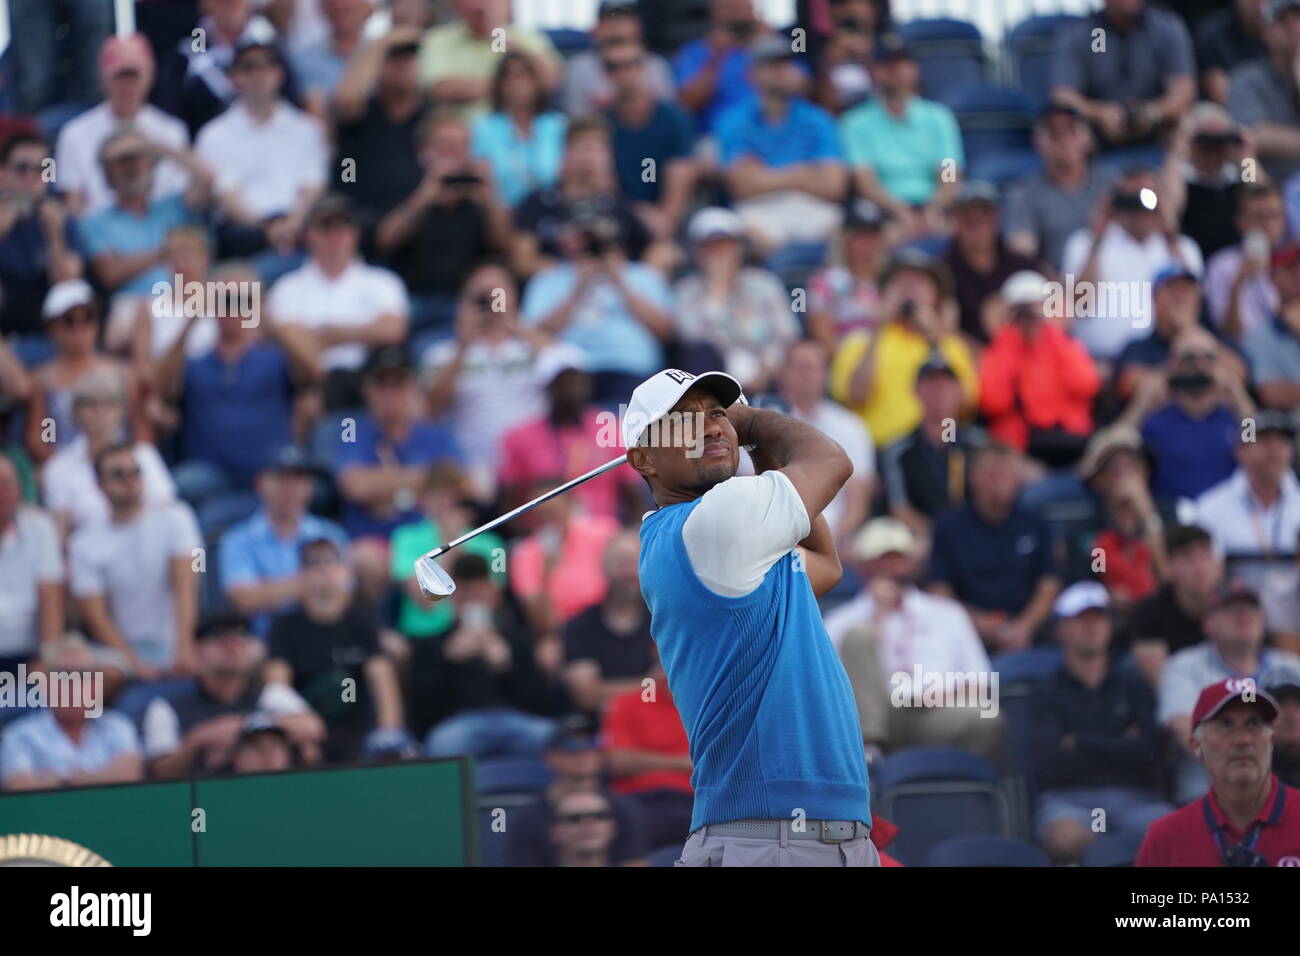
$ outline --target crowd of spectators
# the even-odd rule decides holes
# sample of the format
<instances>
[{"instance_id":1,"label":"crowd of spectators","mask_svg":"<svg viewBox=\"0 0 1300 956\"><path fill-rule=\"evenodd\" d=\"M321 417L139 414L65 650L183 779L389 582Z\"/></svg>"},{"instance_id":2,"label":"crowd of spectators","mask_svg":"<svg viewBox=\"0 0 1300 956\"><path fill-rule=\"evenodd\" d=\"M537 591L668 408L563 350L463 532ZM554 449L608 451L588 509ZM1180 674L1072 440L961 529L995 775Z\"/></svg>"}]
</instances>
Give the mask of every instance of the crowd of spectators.
<instances>
[{"instance_id":1,"label":"crowd of spectators","mask_svg":"<svg viewBox=\"0 0 1300 956\"><path fill-rule=\"evenodd\" d=\"M997 671L1001 655L1059 645L1063 664L1034 699L1035 834L1057 861L1076 860L1090 842L1089 807L1114 806L1114 821L1137 828L1206 790L1191 719L1202 687L1236 677L1290 687L1300 676L1300 0L1241 0L1193 24L1151 0L1112 0L1057 32L1050 95L1033 124L1034 168L1004 182L972 178L957 114L921 93L926 62L895 28L887 0L812 0L794 35L762 21L752 0L713 0L695 38L651 50L637 0L603 0L582 50L561 54L547 34L512 25L509 0L163 0L137 4L142 32L110 37L109 23L77 22L67 70L54 71L46 4L13 5L17 110L0 118L0 664L103 672L112 708L92 722L69 709L1 716L0 786L8 790L431 755L544 759L554 782L510 827L516 863L613 866L686 837L692 764L640 598L636 526L653 503L632 469L615 469L444 557L458 588L449 602L429 603L411 572L417 555L619 454L618 408L641 379L666 366L731 372L752 401L814 423L848 451L855 473L826 512L846 569L823 611L853 686L868 754L940 744L1004 759L1006 722L952 709L890 707L895 674ZM1297 784L1295 746L1274 755L1283 778Z\"/></svg>"}]
</instances>

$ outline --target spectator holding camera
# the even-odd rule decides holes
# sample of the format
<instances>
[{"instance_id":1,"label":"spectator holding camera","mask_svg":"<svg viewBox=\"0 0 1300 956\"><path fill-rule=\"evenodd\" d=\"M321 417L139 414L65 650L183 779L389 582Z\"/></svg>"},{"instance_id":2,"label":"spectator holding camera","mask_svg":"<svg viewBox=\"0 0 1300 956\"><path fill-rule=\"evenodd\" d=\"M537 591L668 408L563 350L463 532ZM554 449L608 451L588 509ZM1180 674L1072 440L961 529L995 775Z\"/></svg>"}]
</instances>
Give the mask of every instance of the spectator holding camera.
<instances>
[{"instance_id":1,"label":"spectator holding camera","mask_svg":"<svg viewBox=\"0 0 1300 956\"><path fill-rule=\"evenodd\" d=\"M557 179L562 158L566 119L564 115L548 109L547 94L535 59L524 53L508 53L502 56L493 76L490 91L491 110L474 121L472 129L472 153L490 164L499 196L506 206L512 207L534 190L552 186Z\"/></svg>"},{"instance_id":2,"label":"spectator holding camera","mask_svg":"<svg viewBox=\"0 0 1300 956\"><path fill-rule=\"evenodd\" d=\"M583 244L565 236L576 230L596 239L603 249L616 245L628 258L663 264L669 252L659 243L630 200L619 192L609 129L602 120L592 118L570 122L565 133L565 150L557 186L528 194L516 207L513 218L517 232L513 241L512 262L516 274L526 278L561 260L572 259Z\"/></svg>"},{"instance_id":3,"label":"spectator holding camera","mask_svg":"<svg viewBox=\"0 0 1300 956\"><path fill-rule=\"evenodd\" d=\"M1164 377L1174 340L1185 331L1199 327L1202 301L1201 289L1196 275L1177 265L1164 268L1152 278L1153 326L1148 336L1128 342L1116 360L1113 390L1116 398L1126 402L1138 391L1152 387L1151 380ZM1244 373L1244 364L1232 351L1224 349L1219 354L1231 366Z\"/></svg>"},{"instance_id":4,"label":"spectator holding camera","mask_svg":"<svg viewBox=\"0 0 1300 956\"><path fill-rule=\"evenodd\" d=\"M963 385L963 413L973 410L978 404L978 376L968 348L957 332L956 308L952 300L952 274L942 262L917 250L902 250L892 258L883 275L880 309L881 323L874 331L856 331L843 338L831 366L831 396L862 417L874 441L881 448L910 433L921 421L924 412L916 391L917 373L935 352L941 354Z\"/></svg>"},{"instance_id":5,"label":"spectator holding camera","mask_svg":"<svg viewBox=\"0 0 1300 956\"><path fill-rule=\"evenodd\" d=\"M440 111L430 114L419 126L419 161L422 172L415 187L380 220L374 234L375 247L401 279L410 297L411 323L416 333L444 329L455 319L457 296L473 264L491 254L505 254L511 249L512 229L509 212L497 194L489 164L470 156L470 127L454 112Z\"/></svg>"},{"instance_id":6,"label":"spectator holding camera","mask_svg":"<svg viewBox=\"0 0 1300 956\"><path fill-rule=\"evenodd\" d=\"M829 0L831 31L817 55L816 87L818 103L836 116L865 99L873 89L869 65L875 49L876 36L883 26L882 19L887 18L888 5L874 0Z\"/></svg>"},{"instance_id":7,"label":"spectator holding camera","mask_svg":"<svg viewBox=\"0 0 1300 956\"><path fill-rule=\"evenodd\" d=\"M1278 291L1271 278L1271 257L1273 250L1280 248L1286 236L1287 224L1282 194L1275 183L1244 184L1237 193L1235 222L1241 241L1221 249L1208 260L1205 283L1206 302L1211 320L1220 333L1231 341L1240 343L1271 319L1279 304Z\"/></svg>"},{"instance_id":8,"label":"spectator holding camera","mask_svg":"<svg viewBox=\"0 0 1300 956\"><path fill-rule=\"evenodd\" d=\"M447 416L473 483L486 493L494 488L502 438L513 428L543 412L544 396L534 371L535 358L548 343L543 335L519 322L517 289L512 274L499 262L485 259L469 272L461 292L456 315L456 338L433 345L421 358L422 375L431 417Z\"/></svg>"},{"instance_id":9,"label":"spectator holding camera","mask_svg":"<svg viewBox=\"0 0 1300 956\"><path fill-rule=\"evenodd\" d=\"M1145 378L1120 419L1140 428L1144 441L1153 449L1157 462L1151 489L1158 498L1194 498L1228 477L1234 469L1234 453L1243 419L1252 414L1255 408L1239 377L1221 354L1224 349L1204 327L1196 326L1180 332L1172 343L1164 375Z\"/></svg>"},{"instance_id":10,"label":"spectator holding camera","mask_svg":"<svg viewBox=\"0 0 1300 956\"><path fill-rule=\"evenodd\" d=\"M596 401L622 401L640 381L664 365L664 346L674 335L671 291L656 268L630 260L622 244L618 219L595 211L572 219L559 236L566 259L537 273L528 284L521 309L523 321L541 333L581 349L587 355Z\"/></svg>"},{"instance_id":11,"label":"spectator holding camera","mask_svg":"<svg viewBox=\"0 0 1300 956\"><path fill-rule=\"evenodd\" d=\"M189 171L175 159L189 147L189 134L182 122L148 102L156 68L148 39L140 32L125 36L112 36L105 39L99 53L99 77L106 97L102 103L68 121L60 131L55 150L58 186L74 215L80 218L102 211L113 203L111 186L101 159L104 142L116 132L131 128L159 147L163 155L146 196L148 200L160 200L186 190Z\"/></svg>"},{"instance_id":12,"label":"spectator holding camera","mask_svg":"<svg viewBox=\"0 0 1300 956\"><path fill-rule=\"evenodd\" d=\"M1165 199L1179 219L1182 232L1196 242L1203 256L1208 259L1224 248L1240 241L1241 236L1237 229L1236 216L1248 164L1254 162L1251 143L1221 105L1202 101L1180 120L1164 159Z\"/></svg>"},{"instance_id":13,"label":"spectator holding camera","mask_svg":"<svg viewBox=\"0 0 1300 956\"><path fill-rule=\"evenodd\" d=\"M1024 270L1011 275L1002 286L1000 300L1008 314L980 358L980 405L992 436L1054 468L1075 463L1081 455L1093 425L1091 405L1101 383L1095 365L1084 348L1063 330L1054 318L1048 318L1048 280L1038 272Z\"/></svg>"},{"instance_id":14,"label":"spectator holding camera","mask_svg":"<svg viewBox=\"0 0 1300 956\"><path fill-rule=\"evenodd\" d=\"M673 65L680 103L694 114L702 131L715 133L718 120L731 108L745 101L753 94L750 49L759 40L774 37L769 29L757 15L753 0L711 0L709 9L710 27L706 35L683 45L674 58Z\"/></svg>"},{"instance_id":15,"label":"spectator holding camera","mask_svg":"<svg viewBox=\"0 0 1300 956\"><path fill-rule=\"evenodd\" d=\"M46 172L50 159L46 143L36 135L16 133L0 147L0 285L4 293L0 300L0 335L13 336L18 346L41 334L41 304L50 287L57 282L81 277L83 267L77 230L64 200L48 195Z\"/></svg>"},{"instance_id":16,"label":"spectator holding camera","mask_svg":"<svg viewBox=\"0 0 1300 956\"><path fill-rule=\"evenodd\" d=\"M1196 91L1195 62L1191 38L1182 20L1170 10L1146 0L1105 0L1100 12L1066 25L1057 34L1053 59L1052 98L1076 108L1093 126L1107 147L1155 143L1165 126L1176 122L1193 103ZM1099 50L1095 38L1100 33L1106 40Z\"/></svg>"},{"instance_id":17,"label":"spectator holding camera","mask_svg":"<svg viewBox=\"0 0 1300 956\"><path fill-rule=\"evenodd\" d=\"M1066 243L1061 268L1066 280L1072 279L1075 296L1072 333L1099 363L1104 374L1126 344L1140 337L1151 324L1149 296L1143 293L1153 276L1168 266L1176 266L1200 276L1204 262L1195 242L1177 232L1177 220L1160 194L1160 183L1154 169L1139 167L1127 169L1094 211L1090 227L1076 231Z\"/></svg>"}]
</instances>

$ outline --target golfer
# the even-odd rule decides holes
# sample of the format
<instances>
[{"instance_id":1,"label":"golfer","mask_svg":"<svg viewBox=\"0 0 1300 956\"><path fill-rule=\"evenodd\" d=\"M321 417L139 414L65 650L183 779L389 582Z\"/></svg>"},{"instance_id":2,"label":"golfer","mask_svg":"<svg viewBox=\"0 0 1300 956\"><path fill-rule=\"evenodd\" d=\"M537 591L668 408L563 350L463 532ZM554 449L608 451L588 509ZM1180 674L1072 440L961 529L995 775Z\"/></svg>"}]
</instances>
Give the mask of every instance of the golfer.
<instances>
[{"instance_id":1,"label":"golfer","mask_svg":"<svg viewBox=\"0 0 1300 956\"><path fill-rule=\"evenodd\" d=\"M657 507L642 520L639 569L642 591L652 614L651 629L690 743L695 797L690 835L677 866L878 866L879 857L869 840L868 784L864 752L850 683L824 628L816 600L839 582L841 567L823 511L852 473L851 461L837 443L803 422L746 404L738 381L719 371L696 376L670 368L651 377L635 388L622 425L628 460L650 485ZM736 477L741 446L750 447L758 475Z\"/></svg>"}]
</instances>

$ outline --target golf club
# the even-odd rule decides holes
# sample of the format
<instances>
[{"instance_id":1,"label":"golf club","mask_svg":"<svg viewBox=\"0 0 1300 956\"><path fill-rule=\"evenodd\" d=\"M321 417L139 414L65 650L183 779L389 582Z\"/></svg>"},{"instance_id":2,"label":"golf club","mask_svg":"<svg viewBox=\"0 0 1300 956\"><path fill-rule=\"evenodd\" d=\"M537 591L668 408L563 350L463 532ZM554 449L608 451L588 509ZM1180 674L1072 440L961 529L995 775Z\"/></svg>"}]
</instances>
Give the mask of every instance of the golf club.
<instances>
[{"instance_id":1,"label":"golf club","mask_svg":"<svg viewBox=\"0 0 1300 956\"><path fill-rule=\"evenodd\" d=\"M417 581L424 595L431 601L438 601L450 596L455 590L455 583L447 572L436 563L436 559L445 553L480 534L498 527L519 515L589 480L605 473L626 461L626 456L620 456L539 496L435 549L416 560L414 568Z\"/></svg>"}]
</instances>

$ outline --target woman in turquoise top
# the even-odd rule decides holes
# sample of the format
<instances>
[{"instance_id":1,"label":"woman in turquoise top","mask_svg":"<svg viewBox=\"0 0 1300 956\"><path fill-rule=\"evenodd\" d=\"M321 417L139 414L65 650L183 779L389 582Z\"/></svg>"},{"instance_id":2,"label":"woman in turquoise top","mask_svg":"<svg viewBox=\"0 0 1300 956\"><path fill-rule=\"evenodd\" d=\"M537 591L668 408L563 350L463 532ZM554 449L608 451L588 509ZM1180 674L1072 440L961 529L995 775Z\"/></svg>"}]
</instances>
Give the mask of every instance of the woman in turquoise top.
<instances>
[{"instance_id":1,"label":"woman in turquoise top","mask_svg":"<svg viewBox=\"0 0 1300 956\"><path fill-rule=\"evenodd\" d=\"M492 81L490 95L492 111L475 121L472 133L472 153L490 162L502 202L512 207L534 189L555 185L563 153L563 143L567 120L563 114L547 110L547 93L532 59L525 53L513 52L504 55Z\"/></svg>"}]
</instances>

